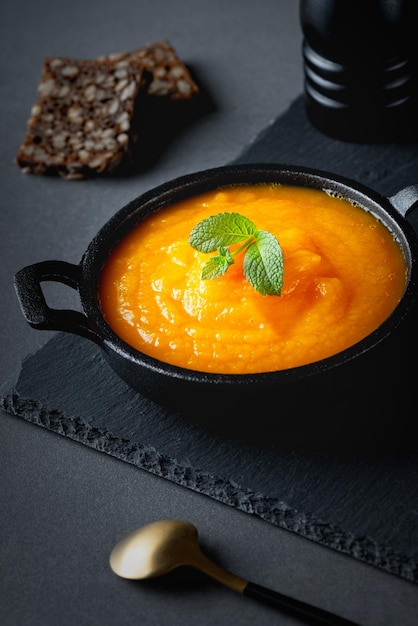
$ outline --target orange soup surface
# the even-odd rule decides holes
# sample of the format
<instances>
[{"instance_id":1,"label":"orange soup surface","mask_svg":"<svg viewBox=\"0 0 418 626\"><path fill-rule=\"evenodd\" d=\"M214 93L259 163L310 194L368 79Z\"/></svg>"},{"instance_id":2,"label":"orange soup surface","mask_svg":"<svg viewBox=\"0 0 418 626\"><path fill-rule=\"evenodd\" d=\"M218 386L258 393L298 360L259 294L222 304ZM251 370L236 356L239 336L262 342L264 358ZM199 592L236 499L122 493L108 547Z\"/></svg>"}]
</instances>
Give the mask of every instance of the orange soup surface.
<instances>
[{"instance_id":1,"label":"orange soup surface","mask_svg":"<svg viewBox=\"0 0 418 626\"><path fill-rule=\"evenodd\" d=\"M161 210L147 218L130 232L112 252L103 270L99 291L102 310L107 322L117 335L130 345L157 359L186 368L207 372L244 374L279 370L311 363L335 354L359 341L380 325L394 309L404 293L407 276L406 264L399 246L388 229L369 213L347 201L319 190L274 184L261 184L227 187L186 200ZM252 220L258 229L266 230L275 235L283 251L285 273L281 296L264 296L257 292L244 277L240 254L223 276L212 280L201 280L202 267L212 255L196 251L188 242L191 229L203 219L222 212L237 212Z\"/></svg>"}]
</instances>

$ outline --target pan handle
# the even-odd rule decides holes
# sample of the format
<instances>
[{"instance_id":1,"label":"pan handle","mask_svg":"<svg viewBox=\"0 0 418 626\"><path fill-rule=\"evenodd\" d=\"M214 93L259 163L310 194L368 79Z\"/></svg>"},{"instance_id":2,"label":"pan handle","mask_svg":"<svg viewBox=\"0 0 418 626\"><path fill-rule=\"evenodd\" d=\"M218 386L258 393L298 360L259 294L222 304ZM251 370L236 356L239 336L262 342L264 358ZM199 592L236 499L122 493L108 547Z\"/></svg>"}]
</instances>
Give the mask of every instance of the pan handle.
<instances>
[{"instance_id":1,"label":"pan handle","mask_svg":"<svg viewBox=\"0 0 418 626\"><path fill-rule=\"evenodd\" d=\"M62 283L74 289L78 290L80 282L80 270L79 266L63 261L51 260L34 264L23 268L15 276L15 290L24 316L28 324L35 329L44 330L59 330L79 335L100 343L100 336L87 317L80 311L49 308L40 284L44 281L52 281Z\"/></svg>"},{"instance_id":2,"label":"pan handle","mask_svg":"<svg viewBox=\"0 0 418 626\"><path fill-rule=\"evenodd\" d=\"M399 213L405 217L413 210L418 207L418 184L413 184L402 189L388 199Z\"/></svg>"}]
</instances>

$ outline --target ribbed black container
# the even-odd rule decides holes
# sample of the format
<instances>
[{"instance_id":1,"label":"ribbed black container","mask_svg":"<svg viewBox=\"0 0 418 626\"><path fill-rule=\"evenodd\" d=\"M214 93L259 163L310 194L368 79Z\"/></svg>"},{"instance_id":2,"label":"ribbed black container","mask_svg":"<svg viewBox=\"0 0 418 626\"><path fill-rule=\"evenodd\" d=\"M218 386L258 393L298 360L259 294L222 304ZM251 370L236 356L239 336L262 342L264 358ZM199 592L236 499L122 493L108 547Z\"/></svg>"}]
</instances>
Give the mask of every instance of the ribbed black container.
<instances>
[{"instance_id":1,"label":"ribbed black container","mask_svg":"<svg viewBox=\"0 0 418 626\"><path fill-rule=\"evenodd\" d=\"M305 91L307 114L313 125L326 134L339 139L358 142L370 142L405 139L417 135L417 38L413 10L414 0L300 0L300 18L303 34L303 58L305 77Z\"/></svg>"}]
</instances>

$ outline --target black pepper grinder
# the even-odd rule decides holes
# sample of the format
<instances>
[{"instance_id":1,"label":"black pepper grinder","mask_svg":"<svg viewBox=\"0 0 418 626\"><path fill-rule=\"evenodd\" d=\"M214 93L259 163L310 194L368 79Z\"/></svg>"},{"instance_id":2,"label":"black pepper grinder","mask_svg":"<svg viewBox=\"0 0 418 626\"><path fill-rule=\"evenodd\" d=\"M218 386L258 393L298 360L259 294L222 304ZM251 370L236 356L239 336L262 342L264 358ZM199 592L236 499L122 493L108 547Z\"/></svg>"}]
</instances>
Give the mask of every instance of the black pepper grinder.
<instances>
[{"instance_id":1,"label":"black pepper grinder","mask_svg":"<svg viewBox=\"0 0 418 626\"><path fill-rule=\"evenodd\" d=\"M417 50L416 23L414 9L415 0L300 0L300 20L304 37L303 44L303 57L305 77L305 99L308 118L316 128L328 135L341 140L357 142L376 142L406 139L416 135L418 113L417 100Z\"/></svg>"}]
</instances>

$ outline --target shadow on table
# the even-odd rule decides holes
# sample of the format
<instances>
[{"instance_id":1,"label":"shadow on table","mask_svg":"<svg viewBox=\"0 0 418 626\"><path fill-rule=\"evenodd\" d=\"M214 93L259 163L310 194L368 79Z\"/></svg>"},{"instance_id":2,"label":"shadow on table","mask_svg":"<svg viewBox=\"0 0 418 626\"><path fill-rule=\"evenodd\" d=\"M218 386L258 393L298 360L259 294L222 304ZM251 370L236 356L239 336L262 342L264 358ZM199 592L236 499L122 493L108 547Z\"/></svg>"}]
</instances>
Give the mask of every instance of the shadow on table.
<instances>
[{"instance_id":1,"label":"shadow on table","mask_svg":"<svg viewBox=\"0 0 418 626\"><path fill-rule=\"evenodd\" d=\"M165 97L145 95L138 106L138 117L137 124L138 140L131 164L118 174L122 177L133 175L150 169L155 166L164 153L180 134L203 118L215 112L217 108L214 100L206 87L201 80L194 75L196 71L188 67L193 79L199 86L199 93L191 98L176 100L171 100Z\"/></svg>"}]
</instances>

